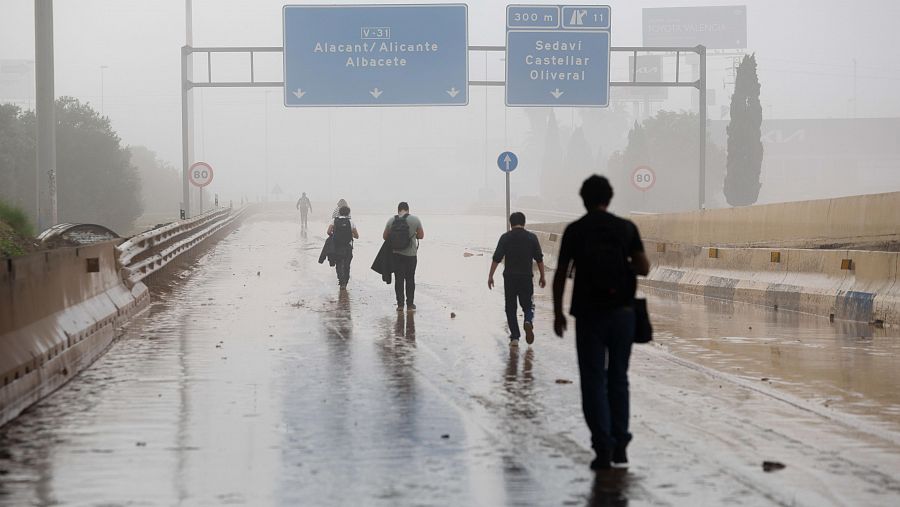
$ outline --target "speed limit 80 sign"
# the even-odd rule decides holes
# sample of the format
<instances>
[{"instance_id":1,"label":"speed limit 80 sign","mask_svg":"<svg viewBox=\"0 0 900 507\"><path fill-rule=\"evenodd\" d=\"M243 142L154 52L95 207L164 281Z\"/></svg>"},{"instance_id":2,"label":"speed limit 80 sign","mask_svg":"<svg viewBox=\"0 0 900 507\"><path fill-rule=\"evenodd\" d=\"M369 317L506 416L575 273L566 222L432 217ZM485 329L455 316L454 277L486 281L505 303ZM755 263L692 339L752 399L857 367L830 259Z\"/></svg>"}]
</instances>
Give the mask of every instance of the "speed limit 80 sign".
<instances>
[{"instance_id":1,"label":"speed limit 80 sign","mask_svg":"<svg viewBox=\"0 0 900 507\"><path fill-rule=\"evenodd\" d=\"M213 168L208 163L202 162L197 162L189 167L189 180L191 184L197 187L204 187L210 184L213 179Z\"/></svg>"},{"instance_id":2,"label":"speed limit 80 sign","mask_svg":"<svg viewBox=\"0 0 900 507\"><path fill-rule=\"evenodd\" d=\"M652 188L656 181L656 176L654 171L648 166L637 166L632 173L631 180L633 186L641 191L646 191Z\"/></svg>"}]
</instances>

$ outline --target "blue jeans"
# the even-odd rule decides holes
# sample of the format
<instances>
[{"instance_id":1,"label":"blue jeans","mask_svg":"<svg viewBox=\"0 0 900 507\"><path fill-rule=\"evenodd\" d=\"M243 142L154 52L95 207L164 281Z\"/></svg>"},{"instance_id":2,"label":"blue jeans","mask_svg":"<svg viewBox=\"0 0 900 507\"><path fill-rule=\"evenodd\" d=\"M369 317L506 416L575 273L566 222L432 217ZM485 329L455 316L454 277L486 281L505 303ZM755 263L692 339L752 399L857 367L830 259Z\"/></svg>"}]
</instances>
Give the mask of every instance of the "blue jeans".
<instances>
[{"instance_id":1,"label":"blue jeans","mask_svg":"<svg viewBox=\"0 0 900 507\"><path fill-rule=\"evenodd\" d=\"M627 445L632 438L629 432L629 386L627 373L635 328L635 317L632 307L623 307L615 309L602 311L576 319L576 339L584 416L592 435L592 447L599 452L610 450L617 446Z\"/></svg>"}]
</instances>

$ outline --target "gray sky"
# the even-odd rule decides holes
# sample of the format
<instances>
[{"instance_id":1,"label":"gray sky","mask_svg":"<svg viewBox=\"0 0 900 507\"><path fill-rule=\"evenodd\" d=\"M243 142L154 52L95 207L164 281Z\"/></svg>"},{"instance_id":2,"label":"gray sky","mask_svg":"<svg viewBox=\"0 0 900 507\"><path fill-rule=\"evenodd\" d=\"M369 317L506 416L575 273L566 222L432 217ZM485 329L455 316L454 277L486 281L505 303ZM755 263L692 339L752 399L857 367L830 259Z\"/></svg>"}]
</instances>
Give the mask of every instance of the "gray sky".
<instances>
[{"instance_id":1,"label":"gray sky","mask_svg":"<svg viewBox=\"0 0 900 507\"><path fill-rule=\"evenodd\" d=\"M432 187L437 204L477 192L485 183L499 193L503 177L494 167L496 155L505 148L523 149L529 124L521 109L504 108L502 88L471 88L468 107L365 109L284 109L279 90L205 90L196 95L197 158L209 161L218 169L215 189L234 198L242 192L253 197L262 193L267 144L270 189L276 182L286 191L308 190L323 198L339 194L363 198L388 175L392 166L409 166L411 172L399 172L400 192ZM771 118L841 118L853 114L853 60L857 63L855 109L858 117L900 117L900 32L895 25L900 16L900 2L892 0L757 0L748 2L749 50L758 54L764 115ZM179 48L184 44L184 2L175 0L55 0L56 95L71 95L99 106L101 66L105 65L104 109L126 144L145 145L176 166L180 166ZM281 46L281 1L195 0L194 46ZM0 59L34 59L33 0L0 0ZM699 1L611 1L613 46L641 45L641 8L648 7L699 5L733 5L741 2ZM505 1L470 0L469 4L469 44L503 45L505 30ZM711 58L710 88L717 89L717 104L710 108L710 119L718 119L721 105L727 104L724 69L731 60ZM523 160L514 191L520 194L535 193L538 179L531 160ZM561 108L556 111L564 130L580 123L578 112ZM471 78L484 77L485 61L481 54L470 55ZM689 108L691 103L686 91L674 92L667 109ZM488 77L502 80L503 66L497 54L488 61ZM241 62L222 60L220 78L241 76L231 73ZM605 140L607 151L621 146L622 139ZM280 59L270 62L275 78L280 80ZM622 71L624 60L612 63ZM352 189L343 182L353 177ZM268 112L268 142L265 136Z\"/></svg>"}]
</instances>

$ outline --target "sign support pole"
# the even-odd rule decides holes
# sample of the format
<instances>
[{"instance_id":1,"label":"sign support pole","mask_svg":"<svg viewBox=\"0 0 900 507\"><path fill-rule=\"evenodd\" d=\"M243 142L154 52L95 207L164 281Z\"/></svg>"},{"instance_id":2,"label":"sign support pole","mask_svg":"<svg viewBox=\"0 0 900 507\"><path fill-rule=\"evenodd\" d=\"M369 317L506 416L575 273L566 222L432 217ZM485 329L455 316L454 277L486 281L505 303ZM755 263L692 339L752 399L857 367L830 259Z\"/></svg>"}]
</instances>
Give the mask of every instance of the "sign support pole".
<instances>
[{"instance_id":1,"label":"sign support pole","mask_svg":"<svg viewBox=\"0 0 900 507\"><path fill-rule=\"evenodd\" d=\"M511 212L510 185L510 172L516 169L518 165L518 157L513 152L505 151L500 154L497 160L498 168L505 173L506 201L506 220L506 229L508 232L511 228L509 221L509 216Z\"/></svg>"},{"instance_id":2,"label":"sign support pole","mask_svg":"<svg viewBox=\"0 0 900 507\"><path fill-rule=\"evenodd\" d=\"M191 218L189 169L193 156L193 100L190 92L193 82L193 61L191 48L193 44L192 29L192 8L193 0L185 0L185 40L186 44L182 49L181 75L182 81L181 91L182 121L182 206L182 214L184 219Z\"/></svg>"},{"instance_id":3,"label":"sign support pole","mask_svg":"<svg viewBox=\"0 0 900 507\"><path fill-rule=\"evenodd\" d=\"M189 77L190 71L188 63L190 58L189 46L185 46L182 50L182 81L181 100L182 112L181 116L182 122L182 161L183 165L182 178L182 206L183 214L185 219L191 218L189 171L189 167L191 163L191 148L190 144L191 140L190 132L191 128L191 107L190 98Z\"/></svg>"},{"instance_id":4,"label":"sign support pole","mask_svg":"<svg viewBox=\"0 0 900 507\"><path fill-rule=\"evenodd\" d=\"M703 45L697 47L700 59L699 94L700 92L699 117L700 135L699 144L699 210L705 209L706 176L707 110L706 49Z\"/></svg>"},{"instance_id":5,"label":"sign support pole","mask_svg":"<svg viewBox=\"0 0 900 507\"><path fill-rule=\"evenodd\" d=\"M510 229L509 217L511 212L510 205L510 173L506 172L505 176L506 184L506 228L508 232Z\"/></svg>"}]
</instances>

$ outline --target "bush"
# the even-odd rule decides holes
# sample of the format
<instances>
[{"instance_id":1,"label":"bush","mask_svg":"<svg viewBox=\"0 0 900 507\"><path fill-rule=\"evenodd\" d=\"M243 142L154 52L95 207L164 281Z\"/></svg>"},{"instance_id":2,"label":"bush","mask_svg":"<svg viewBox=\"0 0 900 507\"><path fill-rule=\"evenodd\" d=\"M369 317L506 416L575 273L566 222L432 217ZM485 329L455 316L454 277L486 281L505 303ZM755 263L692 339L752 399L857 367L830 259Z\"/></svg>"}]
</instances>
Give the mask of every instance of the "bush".
<instances>
[{"instance_id":1,"label":"bush","mask_svg":"<svg viewBox=\"0 0 900 507\"><path fill-rule=\"evenodd\" d=\"M14 231L21 236L26 237L33 237L34 233L33 228L29 222L26 214L20 209L9 205L0 200L0 220L9 226Z\"/></svg>"}]
</instances>

